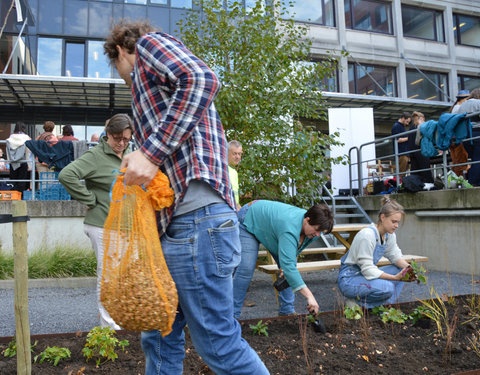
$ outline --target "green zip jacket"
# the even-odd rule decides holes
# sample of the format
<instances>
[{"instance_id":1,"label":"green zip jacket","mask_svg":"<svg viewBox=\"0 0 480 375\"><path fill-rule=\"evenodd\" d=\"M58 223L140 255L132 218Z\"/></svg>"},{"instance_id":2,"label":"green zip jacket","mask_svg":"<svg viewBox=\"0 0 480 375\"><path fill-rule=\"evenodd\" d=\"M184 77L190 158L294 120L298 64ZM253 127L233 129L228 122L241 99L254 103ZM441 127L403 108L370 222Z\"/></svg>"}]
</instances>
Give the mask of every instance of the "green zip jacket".
<instances>
[{"instance_id":1,"label":"green zip jacket","mask_svg":"<svg viewBox=\"0 0 480 375\"><path fill-rule=\"evenodd\" d=\"M108 144L105 137L100 139L99 144L85 152L82 156L62 169L59 175L60 181L72 198L89 207L85 217L84 223L94 226L103 227L108 214L110 203L110 189L116 175L111 172L121 166L121 160L111 148ZM123 154L124 155L131 151L128 147ZM81 180L85 180L84 184Z\"/></svg>"}]
</instances>

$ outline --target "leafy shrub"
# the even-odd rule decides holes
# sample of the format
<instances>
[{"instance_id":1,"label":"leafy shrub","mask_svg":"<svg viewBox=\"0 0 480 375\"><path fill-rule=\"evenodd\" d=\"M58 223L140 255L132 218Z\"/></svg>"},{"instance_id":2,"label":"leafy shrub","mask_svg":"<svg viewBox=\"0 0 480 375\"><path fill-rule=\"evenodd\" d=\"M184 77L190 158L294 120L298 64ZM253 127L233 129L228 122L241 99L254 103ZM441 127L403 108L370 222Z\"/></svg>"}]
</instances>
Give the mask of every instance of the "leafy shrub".
<instances>
[{"instance_id":1,"label":"leafy shrub","mask_svg":"<svg viewBox=\"0 0 480 375\"><path fill-rule=\"evenodd\" d=\"M96 357L96 365L99 366L103 357L105 359L104 363L109 360L113 361L118 358L118 356L115 351L116 347L120 346L123 351L129 344L128 340L119 341L115 336L116 334L115 330L109 327L94 327L88 334L85 346L82 350L82 352L87 361L93 357Z\"/></svg>"},{"instance_id":2,"label":"leafy shrub","mask_svg":"<svg viewBox=\"0 0 480 375\"><path fill-rule=\"evenodd\" d=\"M69 349L65 348L61 348L56 346L50 347L49 346L42 352L33 358L36 363L38 358L40 358L39 363L43 363L43 360L53 364L56 367L61 359L71 358L71 353Z\"/></svg>"}]
</instances>

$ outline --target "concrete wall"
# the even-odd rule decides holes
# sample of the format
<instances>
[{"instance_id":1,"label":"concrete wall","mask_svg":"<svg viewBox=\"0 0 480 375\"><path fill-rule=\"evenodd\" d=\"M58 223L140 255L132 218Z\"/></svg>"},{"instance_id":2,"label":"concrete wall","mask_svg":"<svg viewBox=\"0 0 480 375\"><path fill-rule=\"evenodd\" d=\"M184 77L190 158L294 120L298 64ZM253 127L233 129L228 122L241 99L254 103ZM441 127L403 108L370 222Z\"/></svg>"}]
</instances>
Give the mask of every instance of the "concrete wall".
<instances>
[{"instance_id":1,"label":"concrete wall","mask_svg":"<svg viewBox=\"0 0 480 375\"><path fill-rule=\"evenodd\" d=\"M428 264L428 269L480 275L480 188L397 194L391 196L406 208L406 222L397 231L398 242L401 249L406 253L429 256L430 260ZM28 247L30 253L41 247L51 248L58 244L74 245L79 247L90 248L90 241L83 231L83 219L86 209L76 201L27 201L28 214L31 219L28 223ZM372 218L376 222L382 196L358 197L358 201ZM12 252L12 224L0 224L0 248L7 252ZM10 214L11 202L0 202L0 214Z\"/></svg>"},{"instance_id":2,"label":"concrete wall","mask_svg":"<svg viewBox=\"0 0 480 375\"><path fill-rule=\"evenodd\" d=\"M28 231L28 246L29 254L40 248L52 248L58 245L64 245L73 246L81 248L91 248L90 241L83 231L83 220L85 213L85 207L75 201L27 201L27 213L30 218L27 225ZM13 252L12 233L12 223L0 224L0 250L7 252ZM11 202L3 201L0 204L0 214L11 214Z\"/></svg>"},{"instance_id":3,"label":"concrete wall","mask_svg":"<svg viewBox=\"0 0 480 375\"><path fill-rule=\"evenodd\" d=\"M480 275L480 188L465 189L398 194L391 196L404 206L406 213L405 223L397 231L398 244L404 253L428 256L430 260L428 264L428 269L475 275ZM381 205L381 196L358 197L359 202L375 222Z\"/></svg>"}]
</instances>

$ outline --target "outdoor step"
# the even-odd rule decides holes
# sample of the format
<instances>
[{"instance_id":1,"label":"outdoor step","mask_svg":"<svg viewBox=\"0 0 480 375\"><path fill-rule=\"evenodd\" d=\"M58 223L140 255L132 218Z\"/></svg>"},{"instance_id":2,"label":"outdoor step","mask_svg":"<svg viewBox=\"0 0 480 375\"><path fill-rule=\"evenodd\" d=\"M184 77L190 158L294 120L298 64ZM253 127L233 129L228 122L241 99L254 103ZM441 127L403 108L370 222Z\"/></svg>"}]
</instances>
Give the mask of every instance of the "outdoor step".
<instances>
[{"instance_id":1,"label":"outdoor step","mask_svg":"<svg viewBox=\"0 0 480 375\"><path fill-rule=\"evenodd\" d=\"M339 213L337 212L335 216L337 218L362 218L365 216L362 214L349 214Z\"/></svg>"}]
</instances>

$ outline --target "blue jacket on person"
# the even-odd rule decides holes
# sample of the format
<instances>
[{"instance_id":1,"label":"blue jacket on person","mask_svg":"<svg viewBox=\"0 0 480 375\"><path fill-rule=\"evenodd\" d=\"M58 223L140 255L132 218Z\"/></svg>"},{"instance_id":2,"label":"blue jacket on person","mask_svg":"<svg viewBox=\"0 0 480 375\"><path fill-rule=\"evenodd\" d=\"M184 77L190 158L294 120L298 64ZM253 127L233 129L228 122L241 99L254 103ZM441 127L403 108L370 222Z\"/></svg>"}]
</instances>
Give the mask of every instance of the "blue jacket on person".
<instances>
[{"instance_id":1,"label":"blue jacket on person","mask_svg":"<svg viewBox=\"0 0 480 375\"><path fill-rule=\"evenodd\" d=\"M437 147L441 150L445 150L449 149L453 137L455 137L455 144L459 144L467 137L472 137L472 126L469 118L466 118L466 113L461 114L443 113L438 120L437 131Z\"/></svg>"},{"instance_id":2,"label":"blue jacket on person","mask_svg":"<svg viewBox=\"0 0 480 375\"><path fill-rule=\"evenodd\" d=\"M425 122L420 125L420 132L422 136L421 141L421 152L423 156L429 157L433 157L437 155L438 151L435 146L434 141L435 134L437 129L437 121L431 120Z\"/></svg>"},{"instance_id":3,"label":"blue jacket on person","mask_svg":"<svg viewBox=\"0 0 480 375\"><path fill-rule=\"evenodd\" d=\"M72 141L66 141L58 142L54 144L50 144L45 141L36 141L28 140L25 144L31 151L36 157L37 155L39 161L46 163L50 167L54 166L56 169L58 171L62 169L71 162L72 162L74 158L73 147Z\"/></svg>"}]
</instances>

